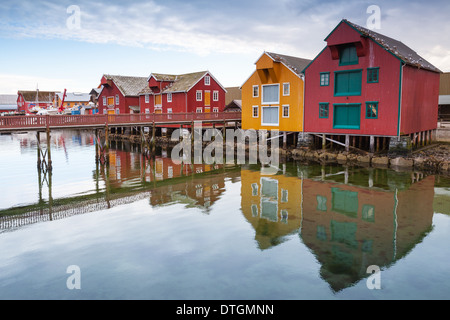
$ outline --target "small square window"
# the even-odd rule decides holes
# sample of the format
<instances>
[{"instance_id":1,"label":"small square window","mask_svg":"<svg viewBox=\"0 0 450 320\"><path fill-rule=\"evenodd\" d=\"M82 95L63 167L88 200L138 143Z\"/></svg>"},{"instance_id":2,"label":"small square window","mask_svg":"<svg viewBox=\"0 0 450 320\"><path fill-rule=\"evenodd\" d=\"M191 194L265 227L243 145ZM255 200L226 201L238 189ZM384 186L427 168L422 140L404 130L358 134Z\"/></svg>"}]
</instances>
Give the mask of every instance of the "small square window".
<instances>
[{"instance_id":1,"label":"small square window","mask_svg":"<svg viewBox=\"0 0 450 320\"><path fill-rule=\"evenodd\" d=\"M254 98L259 97L259 86L253 86L253 96Z\"/></svg>"},{"instance_id":2,"label":"small square window","mask_svg":"<svg viewBox=\"0 0 450 320\"><path fill-rule=\"evenodd\" d=\"M210 84L210 76L205 76L205 83L204 81L205 85L209 86Z\"/></svg>"},{"instance_id":3,"label":"small square window","mask_svg":"<svg viewBox=\"0 0 450 320\"><path fill-rule=\"evenodd\" d=\"M378 102L367 102L366 105L366 119L378 119Z\"/></svg>"},{"instance_id":4,"label":"small square window","mask_svg":"<svg viewBox=\"0 0 450 320\"><path fill-rule=\"evenodd\" d=\"M330 78L330 73L321 73L320 76L320 86L329 86Z\"/></svg>"},{"instance_id":5,"label":"small square window","mask_svg":"<svg viewBox=\"0 0 450 320\"><path fill-rule=\"evenodd\" d=\"M219 112L219 108L215 107L214 106L213 111L214 113L218 113Z\"/></svg>"},{"instance_id":6,"label":"small square window","mask_svg":"<svg viewBox=\"0 0 450 320\"><path fill-rule=\"evenodd\" d=\"M370 83L378 83L379 81L379 68L369 68L367 71L367 82Z\"/></svg>"},{"instance_id":7,"label":"small square window","mask_svg":"<svg viewBox=\"0 0 450 320\"><path fill-rule=\"evenodd\" d=\"M284 83L283 86L283 96L289 96L290 94L290 83Z\"/></svg>"},{"instance_id":8,"label":"small square window","mask_svg":"<svg viewBox=\"0 0 450 320\"><path fill-rule=\"evenodd\" d=\"M286 105L284 105L283 108L283 118L289 118L290 114L290 107Z\"/></svg>"},{"instance_id":9,"label":"small square window","mask_svg":"<svg viewBox=\"0 0 450 320\"><path fill-rule=\"evenodd\" d=\"M196 110L196 113L203 113L203 109L200 107L199 106Z\"/></svg>"},{"instance_id":10,"label":"small square window","mask_svg":"<svg viewBox=\"0 0 450 320\"><path fill-rule=\"evenodd\" d=\"M319 106L319 118L328 118L329 116L329 104L327 103L320 103Z\"/></svg>"},{"instance_id":11,"label":"small square window","mask_svg":"<svg viewBox=\"0 0 450 320\"><path fill-rule=\"evenodd\" d=\"M258 118L259 116L259 107L257 106L253 106L253 118Z\"/></svg>"}]
</instances>

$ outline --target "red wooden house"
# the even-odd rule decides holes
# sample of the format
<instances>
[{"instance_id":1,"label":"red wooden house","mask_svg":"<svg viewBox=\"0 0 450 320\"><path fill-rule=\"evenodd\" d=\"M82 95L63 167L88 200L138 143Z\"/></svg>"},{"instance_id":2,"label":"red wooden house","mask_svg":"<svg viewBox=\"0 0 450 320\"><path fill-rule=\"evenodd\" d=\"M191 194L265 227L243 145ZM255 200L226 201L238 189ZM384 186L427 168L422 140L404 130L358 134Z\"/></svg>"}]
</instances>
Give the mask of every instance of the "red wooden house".
<instances>
[{"instance_id":1,"label":"red wooden house","mask_svg":"<svg viewBox=\"0 0 450 320\"><path fill-rule=\"evenodd\" d=\"M353 144L357 147L364 147L369 145L372 151L376 140L378 147L391 141L399 141L401 137L429 139L433 130L437 129L437 120L440 70L427 61L401 42L361 27L344 19L338 25L326 38L327 45L322 51L304 70L306 80L305 89L305 132L323 135L333 135L335 140L345 139L346 145Z\"/></svg>"},{"instance_id":2,"label":"red wooden house","mask_svg":"<svg viewBox=\"0 0 450 320\"><path fill-rule=\"evenodd\" d=\"M148 84L140 93L140 107L141 113L198 113L223 112L225 107L225 99L226 89L206 70L201 72L178 75L158 74L152 73L148 79Z\"/></svg>"},{"instance_id":3,"label":"red wooden house","mask_svg":"<svg viewBox=\"0 0 450 320\"><path fill-rule=\"evenodd\" d=\"M139 103L139 93L148 85L146 77L137 77L114 75L103 75L101 82L101 90L98 96L98 106L100 114L123 114L138 113L140 112Z\"/></svg>"},{"instance_id":4,"label":"red wooden house","mask_svg":"<svg viewBox=\"0 0 450 320\"><path fill-rule=\"evenodd\" d=\"M56 101L56 94L60 92L51 91L53 92L36 90L34 91L29 91L19 90L17 97L17 111L27 113L25 114L36 113L40 109L46 109L53 106Z\"/></svg>"}]
</instances>

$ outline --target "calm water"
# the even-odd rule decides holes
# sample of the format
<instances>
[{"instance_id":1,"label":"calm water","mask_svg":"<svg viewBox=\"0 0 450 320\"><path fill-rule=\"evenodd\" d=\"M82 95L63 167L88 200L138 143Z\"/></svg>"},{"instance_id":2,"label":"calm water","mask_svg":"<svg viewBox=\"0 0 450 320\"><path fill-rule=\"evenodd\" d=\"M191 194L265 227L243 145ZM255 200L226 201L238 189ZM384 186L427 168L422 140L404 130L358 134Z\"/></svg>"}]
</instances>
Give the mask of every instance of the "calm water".
<instances>
[{"instance_id":1,"label":"calm water","mask_svg":"<svg viewBox=\"0 0 450 320\"><path fill-rule=\"evenodd\" d=\"M448 178L388 170L351 167L308 165L289 161L280 165L278 175L269 175L258 166L183 166L172 164L168 150L160 150L160 155L153 160L142 158L137 147L124 143L112 145L110 168L96 166L93 136L87 132L54 132L52 136L53 174L38 173L35 134L18 134L0 137L0 271L0 299L214 299L226 300L357 299L448 299L450 295L450 182ZM367 268L372 265L380 266L381 290L369 290ZM81 290L68 290L68 266L79 266Z\"/></svg>"}]
</instances>

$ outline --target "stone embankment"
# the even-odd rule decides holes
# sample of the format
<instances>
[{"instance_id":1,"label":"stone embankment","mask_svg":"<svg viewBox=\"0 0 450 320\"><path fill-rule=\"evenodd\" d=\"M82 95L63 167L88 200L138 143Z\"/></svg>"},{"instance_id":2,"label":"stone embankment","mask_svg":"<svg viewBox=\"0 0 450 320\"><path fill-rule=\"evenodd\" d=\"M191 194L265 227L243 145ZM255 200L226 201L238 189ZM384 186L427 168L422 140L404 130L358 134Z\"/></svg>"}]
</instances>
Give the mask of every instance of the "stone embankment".
<instances>
[{"instance_id":1,"label":"stone embankment","mask_svg":"<svg viewBox=\"0 0 450 320\"><path fill-rule=\"evenodd\" d=\"M361 154L357 154L349 152L341 151L298 149L290 150L289 155L296 160L304 160L315 161L321 163L328 163L351 164L366 166L390 168L397 169L416 170L450 175L450 145L446 144L436 144L424 149L416 151L407 156Z\"/></svg>"}]
</instances>

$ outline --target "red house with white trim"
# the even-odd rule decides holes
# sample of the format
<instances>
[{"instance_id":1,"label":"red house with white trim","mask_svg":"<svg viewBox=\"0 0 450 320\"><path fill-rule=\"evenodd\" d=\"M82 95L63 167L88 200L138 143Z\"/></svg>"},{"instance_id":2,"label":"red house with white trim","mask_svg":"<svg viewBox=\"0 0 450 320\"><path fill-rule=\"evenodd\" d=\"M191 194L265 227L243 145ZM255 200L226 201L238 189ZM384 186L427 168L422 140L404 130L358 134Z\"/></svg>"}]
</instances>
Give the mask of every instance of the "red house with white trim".
<instances>
[{"instance_id":1,"label":"red house with white trim","mask_svg":"<svg viewBox=\"0 0 450 320\"><path fill-rule=\"evenodd\" d=\"M173 75L152 73L147 80L148 84L140 93L140 107L141 113L196 113L223 112L225 107L225 98L226 90L212 75L208 70L200 72L178 75Z\"/></svg>"},{"instance_id":2,"label":"red house with white trim","mask_svg":"<svg viewBox=\"0 0 450 320\"><path fill-rule=\"evenodd\" d=\"M123 114L138 113L140 112L139 101L139 93L148 85L146 77L136 77L116 75L103 75L101 82L102 87L98 97L98 106L100 114Z\"/></svg>"},{"instance_id":3,"label":"red house with white trim","mask_svg":"<svg viewBox=\"0 0 450 320\"><path fill-rule=\"evenodd\" d=\"M17 112L23 112L27 114L36 113L41 109L46 109L51 107L55 105L57 97L58 92L54 91L39 91L41 90L31 91L19 90L17 96Z\"/></svg>"},{"instance_id":4,"label":"red house with white trim","mask_svg":"<svg viewBox=\"0 0 450 320\"><path fill-rule=\"evenodd\" d=\"M344 19L338 25L326 38L327 45L322 51L304 70L306 80L305 87L305 132L329 135L351 137L373 137L397 138L408 136L413 140L418 137L427 139L437 127L440 70L427 61L401 42L359 26ZM365 140L358 138L360 146Z\"/></svg>"}]
</instances>

